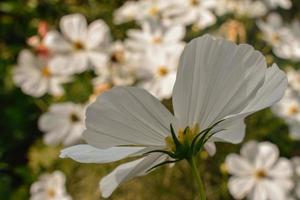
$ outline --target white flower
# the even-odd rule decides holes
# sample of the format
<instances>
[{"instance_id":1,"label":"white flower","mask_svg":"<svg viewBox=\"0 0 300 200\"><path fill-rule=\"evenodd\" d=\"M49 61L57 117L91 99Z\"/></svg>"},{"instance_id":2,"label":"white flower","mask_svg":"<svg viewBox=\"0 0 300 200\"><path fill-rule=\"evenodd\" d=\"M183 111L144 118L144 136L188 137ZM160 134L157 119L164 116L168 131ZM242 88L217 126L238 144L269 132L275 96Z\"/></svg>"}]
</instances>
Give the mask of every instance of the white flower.
<instances>
[{"instance_id":1,"label":"white flower","mask_svg":"<svg viewBox=\"0 0 300 200\"><path fill-rule=\"evenodd\" d=\"M164 11L168 9L174 2L174 0L140 0L138 1L128 1L121 7L115 11L114 16L114 21L117 25L118 24L134 20L141 22L145 20L150 19L162 21L164 21Z\"/></svg>"},{"instance_id":2,"label":"white flower","mask_svg":"<svg viewBox=\"0 0 300 200\"><path fill-rule=\"evenodd\" d=\"M165 11L165 15L167 19L166 25L167 24L172 25L176 24L191 25L191 24L195 26L200 29L203 29L216 23L216 18L212 11L217 5L218 1L216 0L174 0L172 6L169 6Z\"/></svg>"},{"instance_id":3,"label":"white flower","mask_svg":"<svg viewBox=\"0 0 300 200\"><path fill-rule=\"evenodd\" d=\"M292 6L292 2L289 0L264 0L268 7L270 7L272 9L279 7L286 9L290 9Z\"/></svg>"},{"instance_id":4,"label":"white flower","mask_svg":"<svg viewBox=\"0 0 300 200\"><path fill-rule=\"evenodd\" d=\"M217 15L220 16L229 13L231 13L235 15L240 17L240 16L244 17L245 16L251 18L255 18L260 17L266 14L267 10L265 6L261 1L245 0L219 0L217 4L216 11Z\"/></svg>"},{"instance_id":5,"label":"white flower","mask_svg":"<svg viewBox=\"0 0 300 200\"><path fill-rule=\"evenodd\" d=\"M47 173L40 176L38 181L34 182L31 186L30 189L30 193L31 195L30 200L71 200L72 198L68 195L66 191L65 184L66 179L64 174L60 171L56 171L50 174Z\"/></svg>"},{"instance_id":6,"label":"white flower","mask_svg":"<svg viewBox=\"0 0 300 200\"><path fill-rule=\"evenodd\" d=\"M287 71L287 76L290 88L293 90L297 91L295 92L300 92L300 70L296 70L292 68L288 68Z\"/></svg>"},{"instance_id":7,"label":"white flower","mask_svg":"<svg viewBox=\"0 0 300 200\"><path fill-rule=\"evenodd\" d=\"M128 38L125 42L127 47L135 51L141 52L153 47L159 47L177 51L176 48L183 48L184 42L182 41L185 35L185 31L184 27L179 25L167 27L159 23L152 21L147 20L141 23L141 30L135 29L128 31Z\"/></svg>"},{"instance_id":8,"label":"white flower","mask_svg":"<svg viewBox=\"0 0 300 200\"><path fill-rule=\"evenodd\" d=\"M229 173L233 175L229 180L228 186L230 192L235 199L242 199L246 197L252 200L285 200L287 193L293 188L293 183L291 179L293 174L292 166L289 160L285 158L279 158L279 153L278 149L274 144L267 142L258 143L254 141L250 141L241 148L241 155L233 154L228 155L226 159L226 163Z\"/></svg>"},{"instance_id":9,"label":"white flower","mask_svg":"<svg viewBox=\"0 0 300 200\"><path fill-rule=\"evenodd\" d=\"M71 80L67 75L64 69L59 68L60 64L50 59L50 60L44 57L38 57L34 55L28 50L22 50L18 57L18 66L15 67L13 73L13 78L16 85L20 86L23 92L29 95L36 97L40 97L47 93L52 95L57 96L63 95L64 91L62 84L67 82Z\"/></svg>"},{"instance_id":10,"label":"white flower","mask_svg":"<svg viewBox=\"0 0 300 200\"><path fill-rule=\"evenodd\" d=\"M44 139L45 144L50 145L57 145L61 143L68 146L77 142L81 139L82 133L85 128L84 121L84 113L85 109L82 105L70 103L57 103L59 104L54 104L50 106L49 111L43 114L40 118L38 122L39 129L44 132L45 132Z\"/></svg>"},{"instance_id":11,"label":"white flower","mask_svg":"<svg viewBox=\"0 0 300 200\"><path fill-rule=\"evenodd\" d=\"M62 35L56 31L50 31L46 36L44 40L46 46L56 54L56 59L65 61L62 65L65 68L71 73L79 73L87 70L90 65L96 67L100 67L106 64L107 60L107 56L105 50L110 40L109 29L105 22L101 20L97 20L88 25L86 20L84 16L80 14L71 14L65 16L61 18L60 23L60 28L63 35Z\"/></svg>"},{"instance_id":12,"label":"white flower","mask_svg":"<svg viewBox=\"0 0 300 200\"><path fill-rule=\"evenodd\" d=\"M176 77L176 73L180 55L183 49L176 48L177 52L173 51L167 51L161 48L153 48L146 53L144 61L141 64L141 69L145 71L140 73L144 74L144 80L138 85L145 89L153 95L159 99L167 99L171 97L173 88L175 81Z\"/></svg>"},{"instance_id":13,"label":"white flower","mask_svg":"<svg viewBox=\"0 0 300 200\"><path fill-rule=\"evenodd\" d=\"M300 157L298 156L294 157L291 160L293 164L294 170L294 176L295 186L294 190L295 196L296 199L300 199Z\"/></svg>"},{"instance_id":14,"label":"white flower","mask_svg":"<svg viewBox=\"0 0 300 200\"><path fill-rule=\"evenodd\" d=\"M88 107L86 123L87 129L83 135L88 144L75 146L65 149L61 153L61 157L69 157L77 161L87 163L105 163L115 161L130 156L145 156L134 161L121 165L101 180L100 187L103 197L108 197L122 183L135 177L147 174L152 167L167 160L176 161L163 153L150 153L146 157L143 153L153 150L169 150L176 153L177 149L175 145L191 145L191 140L196 139L195 135L218 122L220 123L211 130L212 134L208 142L219 141L235 143L241 142L245 133L244 118L252 113L269 106L278 101L282 96L287 85L287 81L285 75L275 64L271 67L267 68L264 56L247 44L240 45L221 39L214 39L207 35L191 41L186 47L181 57L172 97L174 114L173 116L158 100L143 89L132 87L116 87L100 95L95 102ZM174 131L170 128L170 124L174 127Z\"/></svg>"}]
</instances>

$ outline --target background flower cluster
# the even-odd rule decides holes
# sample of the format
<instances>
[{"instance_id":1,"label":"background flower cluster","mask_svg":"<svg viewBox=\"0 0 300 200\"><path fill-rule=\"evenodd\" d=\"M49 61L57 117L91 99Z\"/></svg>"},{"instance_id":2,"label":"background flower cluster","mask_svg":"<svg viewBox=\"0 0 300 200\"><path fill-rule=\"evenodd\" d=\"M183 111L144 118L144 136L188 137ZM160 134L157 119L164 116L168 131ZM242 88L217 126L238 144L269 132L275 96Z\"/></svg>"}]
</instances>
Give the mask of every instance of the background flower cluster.
<instances>
[{"instance_id":1,"label":"background flower cluster","mask_svg":"<svg viewBox=\"0 0 300 200\"><path fill-rule=\"evenodd\" d=\"M0 42L0 96L2 108L1 120L0 161L0 169L3 174L0 178L0 199L99 199L98 180L105 174L114 168L115 164L104 166L91 164L81 165L70 160L58 158L59 151L64 147L83 142L81 134L84 129L85 109L97 96L115 86L134 86L144 88L163 102L167 108L171 108L170 98L175 80L179 58L187 41L207 33L239 43L249 43L264 54L269 65L275 62L288 73L289 86L283 99L271 109L261 111L247 119L247 136L242 145L217 144L217 149L223 149L211 158L206 151L201 153L201 168L207 191L208 199L279 199L283 194L285 199L300 199L300 142L300 43L300 6L297 0L144 0L133 1L109 0L98 1L94 0L84 1L77 0L43 1L28 0L23 3L16 1L0 2L1 22L1 36L4 40ZM155 197L162 199L194 199L197 193L190 179L191 175L186 165L182 163L176 168L163 167L149 176L130 181L115 192L112 199L151 199Z\"/></svg>"}]
</instances>

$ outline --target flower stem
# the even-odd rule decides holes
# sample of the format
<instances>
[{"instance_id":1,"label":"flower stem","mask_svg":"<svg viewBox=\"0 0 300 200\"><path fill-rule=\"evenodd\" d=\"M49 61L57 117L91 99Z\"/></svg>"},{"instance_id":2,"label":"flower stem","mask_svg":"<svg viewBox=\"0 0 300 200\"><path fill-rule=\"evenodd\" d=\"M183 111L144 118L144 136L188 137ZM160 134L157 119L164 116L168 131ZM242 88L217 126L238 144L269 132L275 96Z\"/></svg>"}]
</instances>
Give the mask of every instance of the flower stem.
<instances>
[{"instance_id":1,"label":"flower stem","mask_svg":"<svg viewBox=\"0 0 300 200\"><path fill-rule=\"evenodd\" d=\"M200 200L206 200L206 197L203 183L202 182L199 172L199 171L196 164L196 160L194 156L191 157L191 158L187 160L191 167L193 176L197 185L197 186L199 190L200 196Z\"/></svg>"}]
</instances>

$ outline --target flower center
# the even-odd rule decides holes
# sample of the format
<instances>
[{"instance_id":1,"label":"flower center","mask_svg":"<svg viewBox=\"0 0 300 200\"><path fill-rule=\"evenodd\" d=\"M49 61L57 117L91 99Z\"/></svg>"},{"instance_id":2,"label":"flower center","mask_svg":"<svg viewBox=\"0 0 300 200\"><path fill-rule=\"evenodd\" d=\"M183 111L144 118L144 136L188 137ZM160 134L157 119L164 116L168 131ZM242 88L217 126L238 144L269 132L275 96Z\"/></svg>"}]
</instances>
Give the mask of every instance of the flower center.
<instances>
[{"instance_id":1,"label":"flower center","mask_svg":"<svg viewBox=\"0 0 300 200\"><path fill-rule=\"evenodd\" d=\"M160 44L162 42L162 38L158 36L157 36L153 38L152 41L153 44Z\"/></svg>"},{"instance_id":2,"label":"flower center","mask_svg":"<svg viewBox=\"0 0 300 200\"><path fill-rule=\"evenodd\" d=\"M182 130L184 129L179 129L177 135L178 141L182 144L186 144L184 145L190 146L194 138L199 132L200 129L199 128L198 124L197 124L191 128L188 128L187 131ZM176 151L176 148L175 144L171 136L167 136L165 139L165 142L168 150Z\"/></svg>"},{"instance_id":3,"label":"flower center","mask_svg":"<svg viewBox=\"0 0 300 200\"><path fill-rule=\"evenodd\" d=\"M159 12L159 10L157 6L152 6L149 10L149 14L152 16L156 16Z\"/></svg>"},{"instance_id":4,"label":"flower center","mask_svg":"<svg viewBox=\"0 0 300 200\"><path fill-rule=\"evenodd\" d=\"M73 47L76 51L83 50L85 48L83 43L79 41L77 41L73 43Z\"/></svg>"},{"instance_id":5,"label":"flower center","mask_svg":"<svg viewBox=\"0 0 300 200\"><path fill-rule=\"evenodd\" d=\"M70 116L70 118L71 122L76 123L76 122L80 121L80 120L79 116L75 113L71 113Z\"/></svg>"},{"instance_id":6,"label":"flower center","mask_svg":"<svg viewBox=\"0 0 300 200\"><path fill-rule=\"evenodd\" d=\"M165 66L160 66L158 70L158 75L162 77L166 76L167 75L169 71L167 67Z\"/></svg>"},{"instance_id":7,"label":"flower center","mask_svg":"<svg viewBox=\"0 0 300 200\"><path fill-rule=\"evenodd\" d=\"M296 105L295 104L291 105L288 109L288 115L292 115L290 116L295 115L298 113L299 113L299 107Z\"/></svg>"},{"instance_id":8,"label":"flower center","mask_svg":"<svg viewBox=\"0 0 300 200\"><path fill-rule=\"evenodd\" d=\"M119 51L121 50L117 51L116 51L112 53L111 57L111 61L117 63L121 63L125 60L124 51Z\"/></svg>"},{"instance_id":9,"label":"flower center","mask_svg":"<svg viewBox=\"0 0 300 200\"><path fill-rule=\"evenodd\" d=\"M51 72L48 66L44 66L41 70L41 72L42 76L47 78L51 76Z\"/></svg>"},{"instance_id":10,"label":"flower center","mask_svg":"<svg viewBox=\"0 0 300 200\"><path fill-rule=\"evenodd\" d=\"M200 3L199 0L191 0L190 3L192 6L196 6Z\"/></svg>"},{"instance_id":11,"label":"flower center","mask_svg":"<svg viewBox=\"0 0 300 200\"><path fill-rule=\"evenodd\" d=\"M54 189L53 188L49 188L47 192L47 193L50 198L54 198L56 195L56 193Z\"/></svg>"},{"instance_id":12,"label":"flower center","mask_svg":"<svg viewBox=\"0 0 300 200\"><path fill-rule=\"evenodd\" d=\"M259 171L258 169L255 173L255 177L258 179L262 179L266 177L267 175L265 171L261 169Z\"/></svg>"}]
</instances>

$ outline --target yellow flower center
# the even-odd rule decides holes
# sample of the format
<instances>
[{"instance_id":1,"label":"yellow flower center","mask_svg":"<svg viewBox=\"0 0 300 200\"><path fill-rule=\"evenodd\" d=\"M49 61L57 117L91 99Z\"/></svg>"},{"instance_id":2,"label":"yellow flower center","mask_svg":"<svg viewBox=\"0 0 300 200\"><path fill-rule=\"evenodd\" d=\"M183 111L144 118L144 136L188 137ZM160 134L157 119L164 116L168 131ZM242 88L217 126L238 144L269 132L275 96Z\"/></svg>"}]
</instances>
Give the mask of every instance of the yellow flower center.
<instances>
[{"instance_id":1,"label":"yellow flower center","mask_svg":"<svg viewBox=\"0 0 300 200\"><path fill-rule=\"evenodd\" d=\"M165 66L160 66L158 70L158 75L162 77L166 76L167 75L169 71L167 67Z\"/></svg>"},{"instance_id":2,"label":"yellow flower center","mask_svg":"<svg viewBox=\"0 0 300 200\"><path fill-rule=\"evenodd\" d=\"M70 116L71 123L72 121L74 123L79 121L80 119L76 113L71 113Z\"/></svg>"},{"instance_id":3,"label":"yellow flower center","mask_svg":"<svg viewBox=\"0 0 300 200\"><path fill-rule=\"evenodd\" d=\"M199 4L200 3L199 0L191 0L190 3L192 6L195 6Z\"/></svg>"},{"instance_id":4,"label":"yellow flower center","mask_svg":"<svg viewBox=\"0 0 300 200\"><path fill-rule=\"evenodd\" d=\"M56 195L56 193L54 189L53 188L49 188L47 192L47 193L50 198L54 198Z\"/></svg>"},{"instance_id":5,"label":"yellow flower center","mask_svg":"<svg viewBox=\"0 0 300 200\"><path fill-rule=\"evenodd\" d=\"M261 170L257 170L255 173L255 177L258 179L262 179L266 177L267 175L267 174L264 170L260 169Z\"/></svg>"},{"instance_id":6,"label":"yellow flower center","mask_svg":"<svg viewBox=\"0 0 300 200\"><path fill-rule=\"evenodd\" d=\"M296 105L295 104L291 105L288 109L288 115L297 115L295 114L299 113L299 107Z\"/></svg>"},{"instance_id":7,"label":"yellow flower center","mask_svg":"<svg viewBox=\"0 0 300 200\"><path fill-rule=\"evenodd\" d=\"M156 16L159 12L159 10L157 6L152 6L149 10L149 14L152 16Z\"/></svg>"},{"instance_id":8,"label":"yellow flower center","mask_svg":"<svg viewBox=\"0 0 300 200\"><path fill-rule=\"evenodd\" d=\"M182 144L191 144L195 136L199 133L200 129L197 123L196 125L189 129L188 129L185 133L183 129L179 129L177 135L178 141ZM165 138L165 142L168 150L175 151L176 149L175 143L174 142L172 136L168 136Z\"/></svg>"},{"instance_id":9,"label":"yellow flower center","mask_svg":"<svg viewBox=\"0 0 300 200\"><path fill-rule=\"evenodd\" d=\"M160 44L162 42L162 38L158 36L157 36L153 38L152 43L155 44Z\"/></svg>"},{"instance_id":10,"label":"yellow flower center","mask_svg":"<svg viewBox=\"0 0 300 200\"><path fill-rule=\"evenodd\" d=\"M44 66L41 70L41 73L43 77L47 77L46 78L51 76L51 72L48 66Z\"/></svg>"},{"instance_id":11,"label":"yellow flower center","mask_svg":"<svg viewBox=\"0 0 300 200\"><path fill-rule=\"evenodd\" d=\"M81 50L83 50L85 48L83 43L79 41L77 41L73 43L73 48L78 51Z\"/></svg>"},{"instance_id":12,"label":"yellow flower center","mask_svg":"<svg viewBox=\"0 0 300 200\"><path fill-rule=\"evenodd\" d=\"M114 52L113 52L111 56L111 61L117 63L122 63L125 59L124 51L118 50Z\"/></svg>"}]
</instances>

